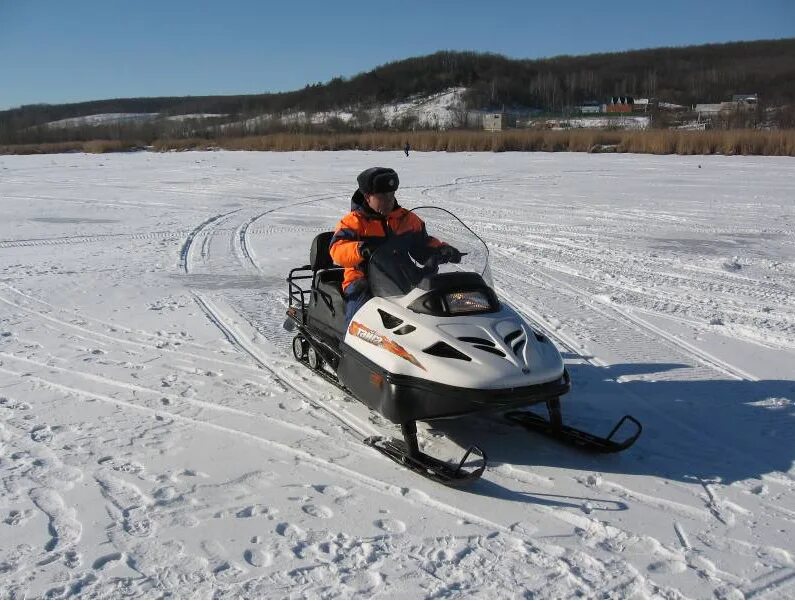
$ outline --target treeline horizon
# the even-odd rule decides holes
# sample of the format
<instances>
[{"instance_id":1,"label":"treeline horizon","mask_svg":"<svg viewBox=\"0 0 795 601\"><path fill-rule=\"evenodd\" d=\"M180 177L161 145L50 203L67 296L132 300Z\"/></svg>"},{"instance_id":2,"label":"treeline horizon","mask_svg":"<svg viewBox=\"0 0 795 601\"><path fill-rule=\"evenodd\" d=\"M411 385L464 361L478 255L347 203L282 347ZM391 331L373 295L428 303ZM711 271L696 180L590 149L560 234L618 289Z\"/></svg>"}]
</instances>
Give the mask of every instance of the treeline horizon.
<instances>
[{"instance_id":1,"label":"treeline horizon","mask_svg":"<svg viewBox=\"0 0 795 601\"><path fill-rule=\"evenodd\" d=\"M729 100L733 94L758 94L764 107L781 107L795 103L795 38L675 47L539 59L513 59L490 53L443 51L384 64L370 71L348 78L336 77L325 83L310 84L300 90L269 94L108 99L57 105L38 104L0 111L0 144L49 142L41 125L49 122L101 113L159 113L165 115L203 114L225 114L230 120L300 111L308 113L377 106L419 95L430 95L454 87L467 87L464 97L465 108L486 110L526 108L554 112L585 101L600 100L616 95L658 98L667 102L688 106L696 103ZM97 128L97 138L105 131Z\"/></svg>"}]
</instances>

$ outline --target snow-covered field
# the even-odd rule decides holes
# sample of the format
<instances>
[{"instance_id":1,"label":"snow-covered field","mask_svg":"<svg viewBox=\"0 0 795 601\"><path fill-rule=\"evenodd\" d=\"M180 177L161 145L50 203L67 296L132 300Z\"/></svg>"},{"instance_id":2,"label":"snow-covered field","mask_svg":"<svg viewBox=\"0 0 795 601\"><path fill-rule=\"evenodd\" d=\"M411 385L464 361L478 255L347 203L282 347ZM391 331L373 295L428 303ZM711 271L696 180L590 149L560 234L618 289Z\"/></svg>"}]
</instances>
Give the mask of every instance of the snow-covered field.
<instances>
[{"instance_id":1,"label":"snow-covered field","mask_svg":"<svg viewBox=\"0 0 795 601\"><path fill-rule=\"evenodd\" d=\"M707 157L561 154L243 153L203 153L0 157L0 597L505 597L664 597L795 598L795 163L791 158ZM435 455L451 459L474 441L488 452L490 465L480 481L465 491L444 488L402 469L358 441L370 434L395 432L390 425L295 363L288 349L290 335L282 330L286 272L307 261L309 241L345 213L357 172L371 165L394 166L402 178L399 200L406 206L434 204L455 211L489 242L498 293L551 334L563 352L575 386L563 405L570 422L604 434L626 412L644 422L643 436L622 455L591 456L513 428L494 415L420 425L422 444Z\"/></svg>"},{"instance_id":2,"label":"snow-covered field","mask_svg":"<svg viewBox=\"0 0 795 601\"><path fill-rule=\"evenodd\" d=\"M221 127L241 126L249 132L273 122L289 124L319 125L337 119L345 123L351 123L355 120L363 118L365 122L377 122L382 120L392 127L407 119L415 119L417 126L444 129L460 125L461 119L466 117L467 112L463 107L462 95L466 92L466 88L456 87L428 96L415 96L399 102L367 107L350 107L346 109L314 112L298 111L282 113L268 113L249 118L242 121L226 124Z\"/></svg>"},{"instance_id":3,"label":"snow-covered field","mask_svg":"<svg viewBox=\"0 0 795 601\"><path fill-rule=\"evenodd\" d=\"M649 128L650 118L646 116L617 116L613 117L583 117L566 119L546 120L546 123L552 123L554 129L589 128L601 129L608 128L614 128L632 130L643 130Z\"/></svg>"}]
</instances>

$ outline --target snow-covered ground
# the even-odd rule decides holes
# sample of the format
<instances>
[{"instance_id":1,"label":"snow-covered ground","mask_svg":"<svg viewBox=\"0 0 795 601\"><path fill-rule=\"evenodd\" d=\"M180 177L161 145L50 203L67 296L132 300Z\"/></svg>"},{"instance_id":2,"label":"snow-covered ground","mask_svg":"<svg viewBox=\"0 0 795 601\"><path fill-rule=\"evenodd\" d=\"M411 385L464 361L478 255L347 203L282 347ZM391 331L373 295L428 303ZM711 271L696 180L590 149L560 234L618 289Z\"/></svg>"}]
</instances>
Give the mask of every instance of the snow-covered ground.
<instances>
[{"instance_id":1,"label":"snow-covered ground","mask_svg":"<svg viewBox=\"0 0 795 601\"><path fill-rule=\"evenodd\" d=\"M0 597L504 597L664 597L795 598L795 202L791 158L560 154L247 153L242 152L0 157ZM420 425L422 444L435 455L451 459L474 441L489 453L484 478L466 490L447 489L406 471L359 442L366 434L395 432L390 425L297 364L288 350L290 335L282 330L286 272L307 261L309 241L344 214L357 172L371 165L391 165L401 173L400 201L406 206L437 205L455 211L489 242L498 293L551 334L563 352L575 386L562 405L570 422L604 434L626 412L644 422L643 436L622 455L591 456L516 429L492 415Z\"/></svg>"},{"instance_id":2,"label":"snow-covered ground","mask_svg":"<svg viewBox=\"0 0 795 601\"><path fill-rule=\"evenodd\" d=\"M210 113L198 113L168 116L158 113L102 113L78 117L70 118L49 122L43 125L50 128L70 128L90 126L113 125L140 123L162 119L169 121L183 121L222 118L227 116L226 114Z\"/></svg>"},{"instance_id":3,"label":"snow-covered ground","mask_svg":"<svg viewBox=\"0 0 795 601\"><path fill-rule=\"evenodd\" d=\"M456 87L428 96L416 96L400 102L368 107L350 107L346 109L314 112L298 111L275 114L268 113L225 125L223 127L241 126L248 131L254 131L258 128L271 123L318 125L327 123L334 118L348 124L357 119L364 121L355 124L363 127L366 123L383 122L389 125L398 125L408 120L415 120L417 126L444 129L461 125L466 113L463 107L462 96L467 88Z\"/></svg>"},{"instance_id":4,"label":"snow-covered ground","mask_svg":"<svg viewBox=\"0 0 795 601\"><path fill-rule=\"evenodd\" d=\"M63 119L46 123L45 126L51 128L68 128L119 124L136 123L151 121L156 119L161 115L158 113L103 113L91 115Z\"/></svg>"},{"instance_id":5,"label":"snow-covered ground","mask_svg":"<svg viewBox=\"0 0 795 601\"><path fill-rule=\"evenodd\" d=\"M602 116L600 117L579 117L555 119L547 119L531 120L530 124L538 125L542 124L552 129L601 129L610 128L632 130L643 130L648 128L650 123L650 118L646 116Z\"/></svg>"},{"instance_id":6,"label":"snow-covered ground","mask_svg":"<svg viewBox=\"0 0 795 601\"><path fill-rule=\"evenodd\" d=\"M381 107L382 113L387 123L394 124L408 118L413 118L417 120L417 125L421 127L446 128L461 126L466 114L462 97L466 91L465 87L449 88L443 92L426 97L415 97L399 103L391 104Z\"/></svg>"},{"instance_id":7,"label":"snow-covered ground","mask_svg":"<svg viewBox=\"0 0 795 601\"><path fill-rule=\"evenodd\" d=\"M415 119L418 127L428 127L445 129L459 125L463 117L463 105L462 96L466 88L458 87L428 96L417 96L401 102L359 109L358 114L366 116L367 121L383 121L390 125L398 124L408 119ZM104 113L49 122L45 126L51 128L68 128L152 121L162 118L171 121L183 121L195 119L212 119L225 117L225 114L192 114L165 116L159 113ZM302 111L298 111L281 114L265 114L249 118L243 121L226 124L225 127L240 126L252 131L261 126L275 121L287 124L300 123L318 125L337 119L346 123L350 122L357 116L357 112L352 108L347 110L338 110L309 113Z\"/></svg>"}]
</instances>

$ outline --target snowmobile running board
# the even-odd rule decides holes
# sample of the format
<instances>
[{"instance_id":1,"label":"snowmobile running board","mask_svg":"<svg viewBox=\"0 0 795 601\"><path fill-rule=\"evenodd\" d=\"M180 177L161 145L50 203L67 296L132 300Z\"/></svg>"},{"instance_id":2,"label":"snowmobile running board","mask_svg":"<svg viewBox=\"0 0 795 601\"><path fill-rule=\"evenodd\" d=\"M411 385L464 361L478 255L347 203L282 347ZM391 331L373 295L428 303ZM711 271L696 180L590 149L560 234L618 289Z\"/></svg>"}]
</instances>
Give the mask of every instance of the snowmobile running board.
<instances>
[{"instance_id":1,"label":"snowmobile running board","mask_svg":"<svg viewBox=\"0 0 795 601\"><path fill-rule=\"evenodd\" d=\"M563 424L561 415L559 399L554 399L546 402L550 417L549 420L528 411L514 411L504 414L505 418L530 430L544 434L556 440L590 451L602 453L616 453L627 449L635 443L642 431L642 426L639 421L627 414L619 420L607 437L601 437ZM635 432L620 443L612 438L626 422L632 423L635 427Z\"/></svg>"},{"instance_id":2,"label":"snowmobile running board","mask_svg":"<svg viewBox=\"0 0 795 601\"><path fill-rule=\"evenodd\" d=\"M422 452L418 448L415 422L410 422L401 425L405 442L396 439L379 436L368 437L364 443L380 452L400 465L407 468L424 477L447 486L457 487L466 485L480 478L486 468L487 460L485 452L477 446L470 446L457 466L441 461ZM471 470L464 470L464 464L470 456L479 457L479 465Z\"/></svg>"}]
</instances>

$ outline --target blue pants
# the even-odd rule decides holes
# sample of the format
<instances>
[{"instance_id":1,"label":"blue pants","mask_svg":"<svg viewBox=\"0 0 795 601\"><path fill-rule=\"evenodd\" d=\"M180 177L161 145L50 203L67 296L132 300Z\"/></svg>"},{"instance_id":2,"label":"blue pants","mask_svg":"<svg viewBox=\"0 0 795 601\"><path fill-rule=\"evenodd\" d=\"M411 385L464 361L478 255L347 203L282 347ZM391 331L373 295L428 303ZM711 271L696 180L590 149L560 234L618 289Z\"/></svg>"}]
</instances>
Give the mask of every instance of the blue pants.
<instances>
[{"instance_id":1,"label":"blue pants","mask_svg":"<svg viewBox=\"0 0 795 601\"><path fill-rule=\"evenodd\" d=\"M372 294L370 290L369 285L366 279L361 279L354 282L347 287L344 292L345 303L346 330L354 315L366 302L372 298Z\"/></svg>"}]
</instances>

